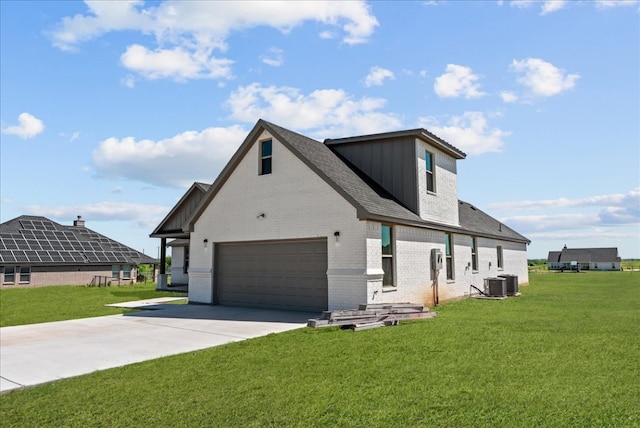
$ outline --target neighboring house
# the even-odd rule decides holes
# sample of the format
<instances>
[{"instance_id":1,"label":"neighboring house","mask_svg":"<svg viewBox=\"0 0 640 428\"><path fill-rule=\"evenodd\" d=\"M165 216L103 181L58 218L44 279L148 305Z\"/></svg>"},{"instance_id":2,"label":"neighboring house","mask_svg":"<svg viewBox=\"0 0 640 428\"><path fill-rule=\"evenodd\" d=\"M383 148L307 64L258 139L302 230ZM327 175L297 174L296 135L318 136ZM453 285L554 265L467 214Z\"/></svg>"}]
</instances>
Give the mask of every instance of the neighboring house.
<instances>
[{"instance_id":1,"label":"neighboring house","mask_svg":"<svg viewBox=\"0 0 640 428\"><path fill-rule=\"evenodd\" d=\"M502 274L517 274L520 286L528 283L527 248L529 240L467 202L457 200L457 161L467 156L460 150L423 129L419 129L331 140L322 143L260 119L187 219L173 223L177 238L189 240L188 294L190 303L198 303L313 311L357 308L359 304L411 302L432 305L438 301L464 297L483 287L484 279ZM173 208L172 213L187 213L184 198Z\"/></svg>"},{"instance_id":2,"label":"neighboring house","mask_svg":"<svg viewBox=\"0 0 640 428\"><path fill-rule=\"evenodd\" d=\"M149 237L161 238L161 267L158 279L157 288L160 290L165 290L172 286L183 286L188 285L189 250L189 233L182 230L182 226L200 204L203 198L210 186L206 184L195 182L187 191L173 208L156 228ZM166 256L166 246L172 247L171 266L170 271L171 283L169 284L167 275L164 268ZM175 239L173 240L167 244L167 239Z\"/></svg>"},{"instance_id":3,"label":"neighboring house","mask_svg":"<svg viewBox=\"0 0 640 428\"><path fill-rule=\"evenodd\" d=\"M567 248L566 246L560 251L550 251L548 255L547 264L549 270L600 270L617 271L621 270L621 257L620 259L617 247L609 248Z\"/></svg>"},{"instance_id":4,"label":"neighboring house","mask_svg":"<svg viewBox=\"0 0 640 428\"><path fill-rule=\"evenodd\" d=\"M92 285L122 284L135 282L137 274L137 266L144 264L158 265L158 261L85 227L85 223L80 216L73 222L73 226L64 226L40 216L21 216L0 225L0 285L4 288L24 286L71 285Z\"/></svg>"}]
</instances>

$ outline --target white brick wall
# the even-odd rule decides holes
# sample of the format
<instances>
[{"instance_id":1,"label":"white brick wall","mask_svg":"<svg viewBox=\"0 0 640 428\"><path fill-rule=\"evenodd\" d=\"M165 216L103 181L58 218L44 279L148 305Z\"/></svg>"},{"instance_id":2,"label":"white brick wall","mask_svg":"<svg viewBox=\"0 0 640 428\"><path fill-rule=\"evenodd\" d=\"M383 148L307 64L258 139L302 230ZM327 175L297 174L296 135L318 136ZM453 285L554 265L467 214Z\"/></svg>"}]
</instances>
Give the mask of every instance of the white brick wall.
<instances>
[{"instance_id":1,"label":"white brick wall","mask_svg":"<svg viewBox=\"0 0 640 428\"><path fill-rule=\"evenodd\" d=\"M458 209L457 172L456 160L449 155L431 146L420 140L416 141L417 174L419 198L419 216L425 220L438 222L453 225L458 225L459 221ZM435 185L435 193L427 192L426 166L425 159L425 150L430 151L434 156L435 169L434 173Z\"/></svg>"},{"instance_id":2,"label":"white brick wall","mask_svg":"<svg viewBox=\"0 0 640 428\"><path fill-rule=\"evenodd\" d=\"M382 280L369 283L367 303L396 303L405 302L420 303L429 306L433 305L433 281L431 269L431 249L438 249L445 255L445 233L440 231L404 226L394 226L395 240L395 287L382 287ZM478 238L478 271L472 271L471 267L467 267L471 262L471 235L453 234L454 280L446 280L446 263L438 276L438 295L441 302L470 295L470 284L483 290L484 278L497 276L501 274L513 274L518 276L519 284L524 285L528 283L528 272L526 256L526 245L483 238ZM368 270L373 271L382 269L380 223L369 222L368 229L370 233L367 240ZM497 269L497 245L503 245L504 269Z\"/></svg>"},{"instance_id":3,"label":"white brick wall","mask_svg":"<svg viewBox=\"0 0 640 428\"><path fill-rule=\"evenodd\" d=\"M484 290L484 278L495 277L502 274L512 274L518 276L519 285L529 284L526 254L526 245L486 238L477 237L478 253L478 271L473 271L471 267L471 235L454 234L454 264L455 276L453 281L440 281L439 294L441 300L447 300L467 296L476 292L469 285L473 285L481 290ZM497 245L503 245L503 254L504 268L498 269L497 265Z\"/></svg>"},{"instance_id":4,"label":"white brick wall","mask_svg":"<svg viewBox=\"0 0 640 428\"><path fill-rule=\"evenodd\" d=\"M367 288L365 243L366 223L356 219L356 209L293 154L273 138L272 159L273 173L266 175L258 176L259 144L254 144L196 223L191 236L191 245L189 279L189 300L193 302L212 303L212 289L215 272L213 253L214 243L227 242L291 239L325 237L328 244L328 288L330 309L346 308L366 300ZM265 132L258 141L272 138ZM338 240L333 236L336 231L341 232ZM203 245L203 239L208 239L207 249ZM258 216L264 212L264 218Z\"/></svg>"},{"instance_id":5,"label":"white brick wall","mask_svg":"<svg viewBox=\"0 0 640 428\"><path fill-rule=\"evenodd\" d=\"M171 247L171 267L170 271L171 275L171 283L175 285L176 284L188 284L188 274L184 274L184 263L185 247L177 246Z\"/></svg>"}]
</instances>

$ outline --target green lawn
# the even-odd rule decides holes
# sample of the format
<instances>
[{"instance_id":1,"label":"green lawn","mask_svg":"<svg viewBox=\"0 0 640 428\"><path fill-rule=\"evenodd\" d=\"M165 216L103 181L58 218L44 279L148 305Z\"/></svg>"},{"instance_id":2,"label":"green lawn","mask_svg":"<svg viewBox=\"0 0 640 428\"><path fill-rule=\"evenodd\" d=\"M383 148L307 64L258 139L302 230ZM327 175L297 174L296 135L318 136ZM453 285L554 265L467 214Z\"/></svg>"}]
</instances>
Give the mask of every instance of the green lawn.
<instances>
[{"instance_id":1,"label":"green lawn","mask_svg":"<svg viewBox=\"0 0 640 428\"><path fill-rule=\"evenodd\" d=\"M531 285L522 288L522 296L499 301L469 299L440 305L437 318L402 323L398 326L355 332L336 329L302 329L114 369L1 395L2 427L424 427L640 427L640 273L621 272L530 275Z\"/></svg>"},{"instance_id":2,"label":"green lawn","mask_svg":"<svg viewBox=\"0 0 640 428\"><path fill-rule=\"evenodd\" d=\"M184 296L186 293L168 292L157 292L155 283L139 283L139 284L103 287L71 286L56 286L36 288L26 288L4 289L0 290L0 327L92 317L130 312L130 310L120 308L104 307L105 304L117 303L159 297Z\"/></svg>"}]
</instances>

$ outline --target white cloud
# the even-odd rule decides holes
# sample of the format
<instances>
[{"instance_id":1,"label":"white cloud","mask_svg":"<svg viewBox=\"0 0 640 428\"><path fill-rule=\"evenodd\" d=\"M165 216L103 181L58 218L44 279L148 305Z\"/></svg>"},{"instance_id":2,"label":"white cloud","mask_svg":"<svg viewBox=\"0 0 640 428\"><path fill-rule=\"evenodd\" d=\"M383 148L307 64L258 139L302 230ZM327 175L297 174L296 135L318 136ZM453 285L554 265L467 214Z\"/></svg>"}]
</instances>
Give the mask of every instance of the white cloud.
<instances>
[{"instance_id":1,"label":"white cloud","mask_svg":"<svg viewBox=\"0 0 640 428\"><path fill-rule=\"evenodd\" d=\"M501 99L502 97L503 102L508 103L516 102L518 100L518 96L514 93L509 91L504 91L500 93Z\"/></svg>"},{"instance_id":2,"label":"white cloud","mask_svg":"<svg viewBox=\"0 0 640 428\"><path fill-rule=\"evenodd\" d=\"M568 230L602 228L606 231L610 227L622 225L640 225L640 187L626 193L609 194L576 199L562 198L535 201L529 200L505 202L490 204L490 208L511 211L525 210L530 214L522 215L511 215L501 220L523 233L532 232L559 232ZM535 211L544 211L544 214L536 214ZM563 212L557 213L548 213L554 210ZM570 212L572 209L577 212Z\"/></svg>"},{"instance_id":3,"label":"white cloud","mask_svg":"<svg viewBox=\"0 0 640 428\"><path fill-rule=\"evenodd\" d=\"M576 199L562 198L542 200L528 200L494 203L490 207L501 209L524 209L528 210L554 208L608 206L625 206L633 208L635 206L640 212L640 186L626 193L620 193L605 195L601 195Z\"/></svg>"},{"instance_id":4,"label":"white cloud","mask_svg":"<svg viewBox=\"0 0 640 428\"><path fill-rule=\"evenodd\" d=\"M597 215L593 213L572 213L570 214L555 214L511 216L501 218L500 220L507 225L525 235L532 232L549 231L558 231L582 229L596 223L597 221Z\"/></svg>"},{"instance_id":5,"label":"white cloud","mask_svg":"<svg viewBox=\"0 0 640 428\"><path fill-rule=\"evenodd\" d=\"M534 0L513 0L509 3L511 7L522 8L527 8L533 5L534 4Z\"/></svg>"},{"instance_id":6,"label":"white cloud","mask_svg":"<svg viewBox=\"0 0 640 428\"><path fill-rule=\"evenodd\" d=\"M262 62L268 65L275 67L279 67L284 63L283 50L279 48L275 47L271 47L266 54L261 56Z\"/></svg>"},{"instance_id":7,"label":"white cloud","mask_svg":"<svg viewBox=\"0 0 640 428\"><path fill-rule=\"evenodd\" d=\"M130 74L128 74L123 78L121 79L121 83L125 86L129 88L134 88L136 80L134 76Z\"/></svg>"},{"instance_id":8,"label":"white cloud","mask_svg":"<svg viewBox=\"0 0 640 428\"><path fill-rule=\"evenodd\" d=\"M517 80L530 91L533 96L552 96L573 88L580 77L578 74L568 74L563 70L556 67L550 63L538 58L529 58L522 60L513 60L510 68L517 73L523 75Z\"/></svg>"},{"instance_id":9,"label":"white cloud","mask_svg":"<svg viewBox=\"0 0 640 428\"><path fill-rule=\"evenodd\" d=\"M522 9L528 8L536 4L541 4L541 11L540 15L545 15L559 10L563 8L567 5L567 0L513 0L510 2L510 6Z\"/></svg>"},{"instance_id":10,"label":"white cloud","mask_svg":"<svg viewBox=\"0 0 640 428\"><path fill-rule=\"evenodd\" d=\"M208 52L192 52L180 47L169 49L157 49L152 51L143 46L135 44L128 47L121 57L122 64L128 69L136 72L147 79L152 80L163 78L171 78L177 81L184 81L188 79L207 78L231 78L231 67L233 61L226 59L220 59L210 56Z\"/></svg>"},{"instance_id":11,"label":"white cloud","mask_svg":"<svg viewBox=\"0 0 640 428\"><path fill-rule=\"evenodd\" d=\"M7 128L2 129L2 133L11 135L15 135L23 139L29 139L43 132L45 127L42 121L29 113L23 112L18 117L18 125L5 127Z\"/></svg>"},{"instance_id":12,"label":"white cloud","mask_svg":"<svg viewBox=\"0 0 640 428\"><path fill-rule=\"evenodd\" d=\"M567 4L566 0L547 0L545 1L544 1L542 6L542 10L540 14L543 15L549 14L555 12L564 8Z\"/></svg>"},{"instance_id":13,"label":"white cloud","mask_svg":"<svg viewBox=\"0 0 640 428\"><path fill-rule=\"evenodd\" d=\"M89 11L88 15L77 14L72 17L64 17L54 30L49 33L55 46L63 50L75 50L78 44L88 41L109 32L127 30L137 30L147 34L153 31L154 24L152 15L137 9L145 3L141 1L120 1L114 2L84 1Z\"/></svg>"},{"instance_id":14,"label":"white cloud","mask_svg":"<svg viewBox=\"0 0 640 428\"><path fill-rule=\"evenodd\" d=\"M466 98L477 98L486 95L479 90L479 85L475 82L480 78L472 72L471 68L454 64L448 64L446 68L446 73L436 78L434 85L434 90L439 97L444 98L453 98L462 96Z\"/></svg>"},{"instance_id":15,"label":"white cloud","mask_svg":"<svg viewBox=\"0 0 640 428\"><path fill-rule=\"evenodd\" d=\"M146 7L143 1L115 1L109 2L87 1L87 13L63 18L50 34L54 45L64 50L76 50L80 44L111 32L132 31L154 36L155 46L132 45L128 47L121 59L124 66L148 79L167 78L178 80L201 78L228 78L230 74L229 68L232 62L228 59L214 57L214 51L224 52L227 48L227 37L233 32L260 26L269 26L286 33L308 21L318 22L329 28L320 32L320 38L329 38L332 33L341 32L343 43L352 45L366 42L379 24L364 1L337 2L329 1L293 2L288 1L250 2L223 2L165 1Z\"/></svg>"},{"instance_id":16,"label":"white cloud","mask_svg":"<svg viewBox=\"0 0 640 428\"><path fill-rule=\"evenodd\" d=\"M541 5L541 10L540 15L546 15L557 11L563 9L572 3L577 4L583 3L590 4L594 4L597 8L604 9L619 7L627 7L637 5L639 4L639 0L599 0L583 2L570 2L566 0L513 0L509 3L512 8L526 9L536 5ZM498 0L497 3L500 7L504 4L504 0Z\"/></svg>"},{"instance_id":17,"label":"white cloud","mask_svg":"<svg viewBox=\"0 0 640 428\"><path fill-rule=\"evenodd\" d=\"M390 70L376 66L371 68L369 73L365 79L365 86L369 87L374 86L381 86L386 78L391 80L395 79L394 73Z\"/></svg>"},{"instance_id":18,"label":"white cloud","mask_svg":"<svg viewBox=\"0 0 640 428\"><path fill-rule=\"evenodd\" d=\"M98 177L131 179L159 186L178 187L186 188L195 181L212 182L247 135L248 131L238 126L233 126L226 128L208 128L200 132L187 131L170 138L157 141L147 140L138 141L131 137L119 139L115 137L102 141L93 153L93 163Z\"/></svg>"},{"instance_id":19,"label":"white cloud","mask_svg":"<svg viewBox=\"0 0 640 428\"><path fill-rule=\"evenodd\" d=\"M68 139L69 142L72 142L76 140L80 137L80 132L78 131L76 131L69 135L67 133L61 132L60 131L59 136L63 138Z\"/></svg>"},{"instance_id":20,"label":"white cloud","mask_svg":"<svg viewBox=\"0 0 640 428\"><path fill-rule=\"evenodd\" d=\"M159 141L112 137L101 142L93 154L94 173L99 177L136 180L158 186L186 188L195 181L212 182L247 135L247 130L237 125L226 128L209 128L200 132L188 131ZM349 135L380 132L401 128L401 121L394 115L380 112L386 101L380 98L356 98L341 90L330 89L314 91L306 96L297 89L285 87L264 87L255 83L249 86L237 88L226 101L233 119L253 125L258 117L265 119L321 139Z\"/></svg>"},{"instance_id":21,"label":"white cloud","mask_svg":"<svg viewBox=\"0 0 640 428\"><path fill-rule=\"evenodd\" d=\"M609 8L618 7L633 6L639 4L638 0L596 0L596 6L600 8Z\"/></svg>"},{"instance_id":22,"label":"white cloud","mask_svg":"<svg viewBox=\"0 0 640 428\"><path fill-rule=\"evenodd\" d=\"M446 124L441 124L436 118L430 117L424 117L419 120L420 125L444 140L468 154L477 155L490 152L497 152L501 151L504 144L503 139L511 134L509 132L500 130L496 128L490 129L484 114L480 112L467 112L460 116L451 118Z\"/></svg>"},{"instance_id":23,"label":"white cloud","mask_svg":"<svg viewBox=\"0 0 640 428\"><path fill-rule=\"evenodd\" d=\"M270 86L265 88L256 82L248 86L240 87L229 96L227 104L231 111L230 118L251 124L259 117L298 131L313 130L312 134L321 139L356 134L381 132L399 128L402 124L395 115L378 111L387 103L385 99L364 97L357 99L340 89L326 89L316 90L306 95L296 88Z\"/></svg>"},{"instance_id":24,"label":"white cloud","mask_svg":"<svg viewBox=\"0 0 640 428\"><path fill-rule=\"evenodd\" d=\"M68 206L51 206L30 205L23 207L26 214L42 216L49 218L62 219L75 219L79 214L88 221L126 221L149 228L155 228L172 207L160 205L142 204L128 202L97 202L99 203Z\"/></svg>"}]
</instances>

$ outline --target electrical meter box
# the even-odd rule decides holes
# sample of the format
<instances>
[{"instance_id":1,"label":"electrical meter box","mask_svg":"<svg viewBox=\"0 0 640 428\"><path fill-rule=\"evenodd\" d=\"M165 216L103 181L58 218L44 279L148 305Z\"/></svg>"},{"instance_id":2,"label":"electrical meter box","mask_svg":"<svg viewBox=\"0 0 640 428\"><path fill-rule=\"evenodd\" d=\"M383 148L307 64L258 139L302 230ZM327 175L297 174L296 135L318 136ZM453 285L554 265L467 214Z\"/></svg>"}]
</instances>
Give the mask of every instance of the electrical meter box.
<instances>
[{"instance_id":1,"label":"electrical meter box","mask_svg":"<svg viewBox=\"0 0 640 428\"><path fill-rule=\"evenodd\" d=\"M441 250L437 249L432 249L431 252L431 269L432 271L441 270L443 267L443 256Z\"/></svg>"}]
</instances>

